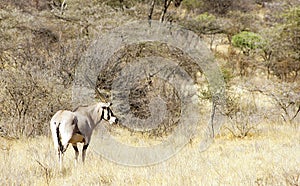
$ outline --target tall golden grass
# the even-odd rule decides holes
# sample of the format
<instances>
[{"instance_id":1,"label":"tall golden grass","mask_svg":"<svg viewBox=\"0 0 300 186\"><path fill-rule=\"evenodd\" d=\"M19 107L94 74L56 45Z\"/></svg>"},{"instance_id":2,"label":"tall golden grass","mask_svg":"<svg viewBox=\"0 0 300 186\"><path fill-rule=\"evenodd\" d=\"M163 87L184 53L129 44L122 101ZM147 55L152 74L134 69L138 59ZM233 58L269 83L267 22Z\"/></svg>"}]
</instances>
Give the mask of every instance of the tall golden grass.
<instances>
[{"instance_id":1,"label":"tall golden grass","mask_svg":"<svg viewBox=\"0 0 300 186\"><path fill-rule=\"evenodd\" d=\"M28 139L10 140L1 138L0 149L0 185L300 185L300 133L299 127L291 126L280 124L267 124L267 123L258 127L256 132L243 139L233 137L228 133L224 132L217 136L210 148L203 152L199 152L199 140L196 136L183 150L170 159L162 163L155 165L143 167L130 167L116 164L105 159L97 154L90 148L87 152L87 159L85 164L79 163L77 167L74 166L74 154L73 149L69 147L64 157L64 169L60 173L57 161L57 155L53 147L51 138L45 136Z\"/></svg>"}]
</instances>

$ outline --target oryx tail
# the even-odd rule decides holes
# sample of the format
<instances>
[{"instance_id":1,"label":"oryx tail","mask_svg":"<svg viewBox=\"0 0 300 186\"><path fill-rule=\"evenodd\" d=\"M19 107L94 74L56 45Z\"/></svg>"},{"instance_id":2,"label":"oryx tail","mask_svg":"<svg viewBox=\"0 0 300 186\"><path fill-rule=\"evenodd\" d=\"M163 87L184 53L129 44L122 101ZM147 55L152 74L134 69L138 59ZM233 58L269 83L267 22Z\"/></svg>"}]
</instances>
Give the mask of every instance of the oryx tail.
<instances>
[{"instance_id":1,"label":"oryx tail","mask_svg":"<svg viewBox=\"0 0 300 186\"><path fill-rule=\"evenodd\" d=\"M59 150L60 151L62 152L63 150L63 146L61 140L61 135L59 129L60 123L58 123L56 127L56 134L57 142Z\"/></svg>"}]
</instances>

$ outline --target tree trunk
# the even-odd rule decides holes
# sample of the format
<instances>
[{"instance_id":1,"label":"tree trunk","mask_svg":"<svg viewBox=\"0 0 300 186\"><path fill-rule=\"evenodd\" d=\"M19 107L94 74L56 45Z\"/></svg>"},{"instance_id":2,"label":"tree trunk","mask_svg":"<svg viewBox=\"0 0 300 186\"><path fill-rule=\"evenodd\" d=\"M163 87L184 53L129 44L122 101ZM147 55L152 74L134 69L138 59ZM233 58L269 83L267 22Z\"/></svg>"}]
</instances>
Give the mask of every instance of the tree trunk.
<instances>
[{"instance_id":1,"label":"tree trunk","mask_svg":"<svg viewBox=\"0 0 300 186\"><path fill-rule=\"evenodd\" d=\"M160 19L160 22L164 22L165 16L165 15L167 12L167 10L170 5L172 0L165 0L164 3L164 5Z\"/></svg>"},{"instance_id":2,"label":"tree trunk","mask_svg":"<svg viewBox=\"0 0 300 186\"><path fill-rule=\"evenodd\" d=\"M148 21L151 21L152 19L153 12L156 0L152 0L149 11L148 17Z\"/></svg>"}]
</instances>

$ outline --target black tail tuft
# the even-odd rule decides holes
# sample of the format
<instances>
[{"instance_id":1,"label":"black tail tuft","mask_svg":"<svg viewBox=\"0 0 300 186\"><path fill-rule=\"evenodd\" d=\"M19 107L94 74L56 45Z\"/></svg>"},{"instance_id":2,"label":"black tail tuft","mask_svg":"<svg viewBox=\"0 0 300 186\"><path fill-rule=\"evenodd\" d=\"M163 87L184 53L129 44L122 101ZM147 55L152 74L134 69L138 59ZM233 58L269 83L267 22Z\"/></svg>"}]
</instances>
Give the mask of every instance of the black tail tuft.
<instances>
[{"instance_id":1,"label":"black tail tuft","mask_svg":"<svg viewBox=\"0 0 300 186\"><path fill-rule=\"evenodd\" d=\"M59 148L60 151L63 152L63 146L61 142L61 137L59 129L60 123L57 125L56 132L58 142Z\"/></svg>"}]
</instances>

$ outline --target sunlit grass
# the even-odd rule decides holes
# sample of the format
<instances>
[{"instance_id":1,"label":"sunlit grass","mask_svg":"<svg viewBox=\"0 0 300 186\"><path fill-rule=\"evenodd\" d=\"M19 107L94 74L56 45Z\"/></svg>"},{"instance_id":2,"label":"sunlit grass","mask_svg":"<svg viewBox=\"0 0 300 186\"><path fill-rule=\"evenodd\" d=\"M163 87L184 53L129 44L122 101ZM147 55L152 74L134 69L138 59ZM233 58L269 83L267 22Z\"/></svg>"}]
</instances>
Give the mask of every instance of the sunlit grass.
<instances>
[{"instance_id":1,"label":"sunlit grass","mask_svg":"<svg viewBox=\"0 0 300 186\"><path fill-rule=\"evenodd\" d=\"M7 185L115 185L217 185L221 184L236 185L285 185L300 184L300 136L299 129L292 126L276 124L263 124L251 135L242 139L237 138L228 133L224 132L217 136L214 142L209 149L203 152L199 152L199 139L195 139L190 143L181 151L172 158L162 163L156 165L144 167L131 167L119 165L109 161L95 153L92 149L88 149L87 154L87 159L84 166L81 162L75 169L74 162L74 154L73 149L69 147L64 157L64 170L60 173L57 161L57 155L53 148L52 141L49 137L37 137L32 139L12 140L1 139L0 150L0 185Z\"/></svg>"}]
</instances>

